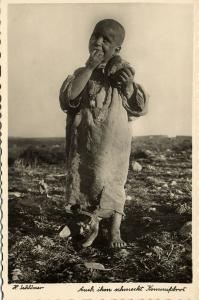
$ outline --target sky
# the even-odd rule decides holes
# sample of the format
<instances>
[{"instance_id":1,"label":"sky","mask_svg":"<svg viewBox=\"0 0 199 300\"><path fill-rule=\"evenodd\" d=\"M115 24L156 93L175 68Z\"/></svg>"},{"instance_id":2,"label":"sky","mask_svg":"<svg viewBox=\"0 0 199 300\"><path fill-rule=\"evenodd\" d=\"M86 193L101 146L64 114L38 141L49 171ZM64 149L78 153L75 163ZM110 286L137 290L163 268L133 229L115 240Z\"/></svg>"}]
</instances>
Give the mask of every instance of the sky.
<instances>
[{"instance_id":1,"label":"sky","mask_svg":"<svg viewBox=\"0 0 199 300\"><path fill-rule=\"evenodd\" d=\"M66 4L9 4L8 9L8 124L9 136L22 137L61 137L65 135L66 114L59 107L59 91L63 80L77 68L84 65L88 57L88 42L94 26L100 19L111 18L118 20L124 27L126 31L126 36L120 55L135 67L136 72L135 81L143 85L150 95L149 110L147 115L136 120L132 125L132 135L141 135L165 134L170 136L181 135L191 135L192 129L192 89L193 23L192 4L142 4L130 3L108 4Z\"/></svg>"}]
</instances>

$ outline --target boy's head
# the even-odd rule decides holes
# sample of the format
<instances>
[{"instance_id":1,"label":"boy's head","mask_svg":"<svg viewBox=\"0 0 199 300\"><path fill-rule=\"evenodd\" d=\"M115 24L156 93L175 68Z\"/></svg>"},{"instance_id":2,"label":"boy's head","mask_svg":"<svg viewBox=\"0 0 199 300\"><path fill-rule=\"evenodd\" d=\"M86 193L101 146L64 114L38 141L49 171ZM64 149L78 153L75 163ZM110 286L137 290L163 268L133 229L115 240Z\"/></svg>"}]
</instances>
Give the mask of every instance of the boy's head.
<instances>
[{"instance_id":1,"label":"boy's head","mask_svg":"<svg viewBox=\"0 0 199 300\"><path fill-rule=\"evenodd\" d=\"M109 59L115 55L117 55L119 52L125 36L125 31L122 25L118 22L112 19L104 19L97 23L91 36L89 43L89 52L91 53L95 50L99 50L103 52L104 56L104 58L103 62L107 63Z\"/></svg>"}]
</instances>

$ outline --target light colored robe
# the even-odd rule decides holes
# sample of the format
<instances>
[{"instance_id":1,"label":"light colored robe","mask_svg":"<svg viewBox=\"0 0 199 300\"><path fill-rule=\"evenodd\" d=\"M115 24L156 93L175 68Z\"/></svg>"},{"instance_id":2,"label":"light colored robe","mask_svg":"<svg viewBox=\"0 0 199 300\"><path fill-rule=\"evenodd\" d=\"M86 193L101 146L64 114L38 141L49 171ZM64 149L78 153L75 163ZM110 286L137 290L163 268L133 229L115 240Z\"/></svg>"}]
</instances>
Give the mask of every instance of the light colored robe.
<instances>
[{"instance_id":1,"label":"light colored robe","mask_svg":"<svg viewBox=\"0 0 199 300\"><path fill-rule=\"evenodd\" d=\"M147 106L148 96L140 85L134 83L134 93L129 100L123 95L116 88L112 88L105 77L103 68L98 68L93 73L89 81L81 94L75 99L71 101L70 94L72 83L79 70L75 71L74 76L68 76L61 87L60 94L60 104L62 109L67 113L66 138L67 171L66 188L66 200L68 204L81 204L84 210L93 210L97 208L99 213L103 217L105 211L115 211L122 214L126 197L124 187L127 178L130 154L131 150L131 139L132 135L131 120L135 117L143 116L147 111Z\"/></svg>"}]
</instances>

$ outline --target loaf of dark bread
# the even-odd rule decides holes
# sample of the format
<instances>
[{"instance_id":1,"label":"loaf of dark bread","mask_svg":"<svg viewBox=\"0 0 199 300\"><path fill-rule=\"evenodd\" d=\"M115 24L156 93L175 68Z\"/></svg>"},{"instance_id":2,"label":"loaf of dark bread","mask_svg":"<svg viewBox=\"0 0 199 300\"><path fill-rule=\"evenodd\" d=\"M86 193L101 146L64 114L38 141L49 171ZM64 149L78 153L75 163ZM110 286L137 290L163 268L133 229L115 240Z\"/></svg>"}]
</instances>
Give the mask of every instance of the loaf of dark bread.
<instances>
[{"instance_id":1,"label":"loaf of dark bread","mask_svg":"<svg viewBox=\"0 0 199 300\"><path fill-rule=\"evenodd\" d=\"M135 70L131 67L129 63L124 60L118 55L114 56L108 61L108 62L105 68L105 77L106 75L112 87L117 87L117 72L121 69L129 69L132 73L133 77L135 74Z\"/></svg>"}]
</instances>

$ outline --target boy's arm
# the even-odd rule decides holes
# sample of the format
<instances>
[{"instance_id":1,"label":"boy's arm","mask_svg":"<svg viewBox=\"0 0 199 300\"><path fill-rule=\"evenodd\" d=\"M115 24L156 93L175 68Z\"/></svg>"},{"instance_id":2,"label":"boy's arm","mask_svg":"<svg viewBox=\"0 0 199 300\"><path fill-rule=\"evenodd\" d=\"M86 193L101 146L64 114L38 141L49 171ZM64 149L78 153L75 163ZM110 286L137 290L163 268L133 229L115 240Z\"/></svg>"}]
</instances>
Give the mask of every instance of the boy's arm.
<instances>
[{"instance_id":1,"label":"boy's arm","mask_svg":"<svg viewBox=\"0 0 199 300\"><path fill-rule=\"evenodd\" d=\"M148 102L149 96L146 91L145 91L141 85L134 82L134 75L133 71L129 68L127 68L119 70L117 78L121 86L121 89L123 97L123 104L126 109L128 112L129 117L138 117L146 114L148 110Z\"/></svg>"},{"instance_id":2,"label":"boy's arm","mask_svg":"<svg viewBox=\"0 0 199 300\"><path fill-rule=\"evenodd\" d=\"M124 106L126 109L130 117L139 117L145 115L148 111L148 104L149 96L148 94L140 84L133 82L133 92L131 96L129 97L124 97L123 102Z\"/></svg>"},{"instance_id":3,"label":"boy's arm","mask_svg":"<svg viewBox=\"0 0 199 300\"><path fill-rule=\"evenodd\" d=\"M79 70L79 71L75 77L72 84L70 94L70 99L73 100L79 96L85 87L92 74L93 70L90 68L89 68L86 66Z\"/></svg>"},{"instance_id":4,"label":"boy's arm","mask_svg":"<svg viewBox=\"0 0 199 300\"><path fill-rule=\"evenodd\" d=\"M89 72L85 71L85 68L80 68L75 71L73 75L69 75L63 83L60 90L59 101L60 99L60 105L62 109L62 110L67 111L69 110L78 108L81 102L82 96L82 92L84 89L90 77L88 78L89 74L91 76Z\"/></svg>"},{"instance_id":5,"label":"boy's arm","mask_svg":"<svg viewBox=\"0 0 199 300\"><path fill-rule=\"evenodd\" d=\"M86 66L79 69L75 72L73 76L68 76L68 77L64 82L62 85L60 92L60 98L59 96L61 108L64 110L68 110L68 108L77 108L79 105L81 101L81 95L95 68L102 62L103 58L103 53L100 51L96 51L96 50L91 53L89 58L86 63Z\"/></svg>"}]
</instances>

